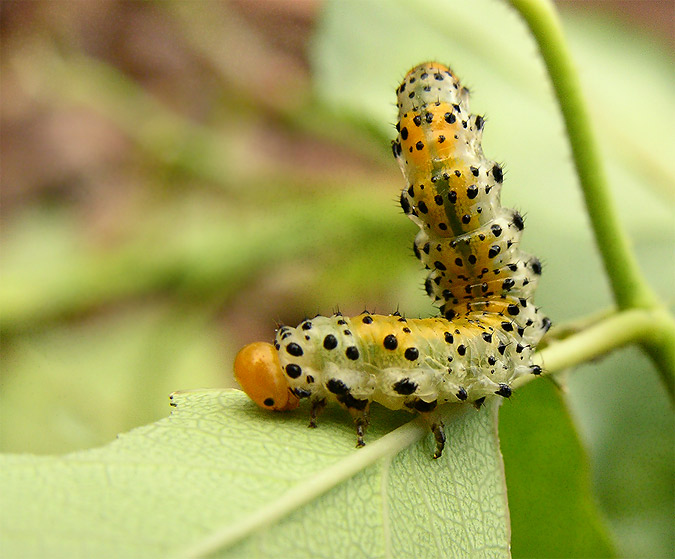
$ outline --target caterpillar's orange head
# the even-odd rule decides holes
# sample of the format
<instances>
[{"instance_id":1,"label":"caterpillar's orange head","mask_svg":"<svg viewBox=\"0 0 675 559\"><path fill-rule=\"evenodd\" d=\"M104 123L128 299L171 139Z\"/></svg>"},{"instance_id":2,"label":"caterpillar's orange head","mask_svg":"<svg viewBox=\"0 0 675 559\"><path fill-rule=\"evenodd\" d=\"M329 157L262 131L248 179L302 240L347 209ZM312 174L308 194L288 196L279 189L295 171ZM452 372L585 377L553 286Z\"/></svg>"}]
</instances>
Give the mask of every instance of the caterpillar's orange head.
<instances>
[{"instance_id":1,"label":"caterpillar's orange head","mask_svg":"<svg viewBox=\"0 0 675 559\"><path fill-rule=\"evenodd\" d=\"M271 344L263 342L257 342L248 345L241 349L234 360L234 375L244 391L258 406L269 410L282 411L295 409L299 403L299 399L292 393L282 370L277 351Z\"/></svg>"}]
</instances>

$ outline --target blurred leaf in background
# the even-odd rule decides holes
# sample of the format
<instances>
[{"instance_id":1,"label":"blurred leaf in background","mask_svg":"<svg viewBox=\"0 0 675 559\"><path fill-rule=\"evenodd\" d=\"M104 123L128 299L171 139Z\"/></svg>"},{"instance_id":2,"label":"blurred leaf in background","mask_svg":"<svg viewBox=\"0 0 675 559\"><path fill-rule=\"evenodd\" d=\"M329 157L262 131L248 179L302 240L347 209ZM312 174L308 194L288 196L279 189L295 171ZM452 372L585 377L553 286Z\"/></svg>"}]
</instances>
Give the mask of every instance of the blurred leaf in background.
<instances>
[{"instance_id":1,"label":"blurred leaf in background","mask_svg":"<svg viewBox=\"0 0 675 559\"><path fill-rule=\"evenodd\" d=\"M546 268L536 300L557 323L591 314L612 302L589 229L560 120L543 67L522 23L505 3L489 0L352 1L322 2L7 2L0 3L0 94L1 240L0 329L2 336L0 445L8 452L60 452L102 444L120 431L166 416L167 394L176 389L234 385L228 365L240 344L271 337L275 321L293 323L319 312L401 311L413 316L434 314L421 288L423 274L410 252L415 228L395 205L401 178L387 146L393 134L395 87L408 68L428 58L447 62L472 90L472 111L488 116L483 142L486 154L507 166L504 203L528 214L524 248L542 258ZM674 180L671 166L672 64L663 45L619 20L588 13L589 2L563 2L565 25L600 136L619 209L646 274L664 297L672 297ZM594 494L611 524L621 556L667 556L675 546L672 521L674 447L672 413L649 362L629 349L599 364L588 365L571 374L566 401L590 457ZM547 495L549 511L556 511L564 486L556 492L546 467L531 472L527 488L508 468L543 450L540 431L525 437L517 416L536 418L542 404L556 410L543 429L575 466L586 461L567 411L553 392L532 389L504 407L501 430L512 511L515 556L533 555L521 537L529 528L518 524L533 497ZM608 550L582 471L575 481L583 494L566 509L568 521L586 512L599 527L592 544L597 556Z\"/></svg>"}]
</instances>

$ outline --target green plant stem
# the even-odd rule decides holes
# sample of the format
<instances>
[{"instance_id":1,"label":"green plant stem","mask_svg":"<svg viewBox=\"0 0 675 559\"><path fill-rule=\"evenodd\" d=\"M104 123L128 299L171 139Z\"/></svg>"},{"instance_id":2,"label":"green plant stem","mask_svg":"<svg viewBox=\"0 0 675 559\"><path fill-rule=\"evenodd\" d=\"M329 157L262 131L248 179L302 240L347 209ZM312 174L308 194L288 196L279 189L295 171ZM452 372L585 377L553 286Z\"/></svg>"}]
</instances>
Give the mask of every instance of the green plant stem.
<instances>
[{"instance_id":1,"label":"green plant stem","mask_svg":"<svg viewBox=\"0 0 675 559\"><path fill-rule=\"evenodd\" d=\"M641 274L627 237L620 224L611 195L606 175L577 73L554 6L547 0L510 0L527 24L536 41L549 73L564 120L570 142L574 162L581 185L592 226L617 305L621 309L641 307L648 308L656 306L656 297Z\"/></svg>"},{"instance_id":2,"label":"green plant stem","mask_svg":"<svg viewBox=\"0 0 675 559\"><path fill-rule=\"evenodd\" d=\"M623 311L598 322L584 331L552 344L535 355L535 361L544 368L547 374L553 374L605 355L615 349L636 341L644 345L656 344L671 348L661 354L667 359L675 359L675 323L669 313L662 309L651 310L635 309ZM675 383L671 368L671 375L661 375L672 400L675 390ZM513 383L513 388L517 389L535 378L533 375L517 378Z\"/></svg>"},{"instance_id":3,"label":"green plant stem","mask_svg":"<svg viewBox=\"0 0 675 559\"><path fill-rule=\"evenodd\" d=\"M646 309L658 309L662 317L658 322L663 330L654 333L641 344L657 367L673 401L675 397L673 389L675 372L675 321L659 304L657 297L642 275L627 237L620 224L612 198L604 167L578 77L558 16L552 3L547 0L511 0L511 3L524 19L536 41L548 71L564 120L576 169L597 243L616 303L620 310L641 308Z\"/></svg>"}]
</instances>

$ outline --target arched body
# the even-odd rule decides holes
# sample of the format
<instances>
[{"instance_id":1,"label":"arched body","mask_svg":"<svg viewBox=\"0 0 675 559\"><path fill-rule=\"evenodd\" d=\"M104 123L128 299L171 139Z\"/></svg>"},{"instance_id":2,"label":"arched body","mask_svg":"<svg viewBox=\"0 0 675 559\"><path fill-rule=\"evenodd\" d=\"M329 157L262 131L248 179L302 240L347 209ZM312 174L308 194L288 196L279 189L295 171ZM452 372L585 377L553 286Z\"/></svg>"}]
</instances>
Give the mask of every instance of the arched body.
<instances>
[{"instance_id":1,"label":"arched body","mask_svg":"<svg viewBox=\"0 0 675 559\"><path fill-rule=\"evenodd\" d=\"M542 269L539 260L519 250L524 221L518 212L501 207L500 194L504 176L500 165L485 158L481 146L484 118L469 113L469 93L446 66L431 61L411 69L397 90L399 115L392 149L407 182L399 198L403 211L421 228L414 242L414 252L429 271L425 286L427 293L441 307L441 318L407 319L397 314L386 316L365 313L351 319L340 315L305 320L296 328L284 326L277 331L274 345L264 352L278 351L266 364L257 363L255 368L240 357L234 371L238 378L248 380L250 370L256 370L256 402L268 391L273 401L292 401L292 396L311 400L311 426L315 425L316 414L331 399L339 402L350 411L356 423L358 444L362 444L370 402L377 402L389 408L421 412L428 417L437 441L436 457L441 455L445 438L435 411L440 404L470 402L479 406L488 395L511 396L511 382L521 374L540 374L540 368L532 363L534 348L551 324L531 302Z\"/></svg>"}]
</instances>

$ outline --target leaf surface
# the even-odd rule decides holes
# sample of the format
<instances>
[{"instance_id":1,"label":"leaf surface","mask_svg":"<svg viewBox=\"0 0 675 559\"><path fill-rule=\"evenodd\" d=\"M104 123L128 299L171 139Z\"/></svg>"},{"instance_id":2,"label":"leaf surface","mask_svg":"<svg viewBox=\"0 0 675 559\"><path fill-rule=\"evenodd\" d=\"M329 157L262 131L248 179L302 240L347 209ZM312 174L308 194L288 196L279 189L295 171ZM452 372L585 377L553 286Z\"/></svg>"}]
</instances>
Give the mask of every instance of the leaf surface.
<instances>
[{"instance_id":1,"label":"leaf surface","mask_svg":"<svg viewBox=\"0 0 675 559\"><path fill-rule=\"evenodd\" d=\"M420 421L376 407L365 449L355 449L351 423L339 408L328 409L317 430L307 429L306 411L272 415L257 408L239 391L206 390L173 394L175 409L170 417L122 435L108 446L57 457L6 455L0 458L0 490L4 503L0 519L2 549L6 557L154 557L201 555L216 550L221 557L468 557L509 557L509 533L505 486L496 430L497 402L491 402L478 413L468 406L449 407L447 421L448 446L441 459L432 461L433 439Z\"/></svg>"}]
</instances>

